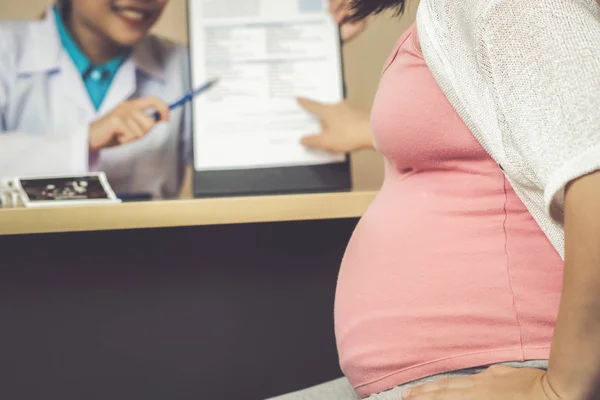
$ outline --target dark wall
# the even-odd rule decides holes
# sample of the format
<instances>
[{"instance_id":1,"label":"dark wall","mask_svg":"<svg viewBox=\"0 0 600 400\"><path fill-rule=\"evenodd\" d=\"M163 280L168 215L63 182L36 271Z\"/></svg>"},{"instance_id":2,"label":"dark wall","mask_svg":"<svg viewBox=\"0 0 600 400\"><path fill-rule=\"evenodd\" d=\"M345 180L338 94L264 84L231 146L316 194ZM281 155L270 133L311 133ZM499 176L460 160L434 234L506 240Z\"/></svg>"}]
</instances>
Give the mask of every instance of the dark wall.
<instances>
[{"instance_id":1,"label":"dark wall","mask_svg":"<svg viewBox=\"0 0 600 400\"><path fill-rule=\"evenodd\" d=\"M95 399L262 399L340 377L333 331L333 302L339 263L357 220L332 220L307 222L24 236L0 238L0 398L13 400L32 399L90 400Z\"/></svg>"}]
</instances>

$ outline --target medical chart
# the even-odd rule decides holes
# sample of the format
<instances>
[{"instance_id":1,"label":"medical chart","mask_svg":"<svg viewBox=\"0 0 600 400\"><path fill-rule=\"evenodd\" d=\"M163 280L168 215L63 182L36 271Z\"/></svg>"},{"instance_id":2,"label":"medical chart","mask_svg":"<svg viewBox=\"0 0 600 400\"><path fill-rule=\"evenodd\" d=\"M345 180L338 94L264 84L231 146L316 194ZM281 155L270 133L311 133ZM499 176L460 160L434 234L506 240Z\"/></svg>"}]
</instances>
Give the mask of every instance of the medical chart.
<instances>
[{"instance_id":1,"label":"medical chart","mask_svg":"<svg viewBox=\"0 0 600 400\"><path fill-rule=\"evenodd\" d=\"M346 155L317 150L309 150L299 143L303 136L321 132L320 121L298 106L295 98L302 97L333 105L343 99L343 81L339 29L327 11L327 0L193 0L189 2L190 46L193 86L198 86L211 79L218 78L220 82L209 91L194 100L194 149L195 169L199 171L309 165L344 162Z\"/></svg>"}]
</instances>

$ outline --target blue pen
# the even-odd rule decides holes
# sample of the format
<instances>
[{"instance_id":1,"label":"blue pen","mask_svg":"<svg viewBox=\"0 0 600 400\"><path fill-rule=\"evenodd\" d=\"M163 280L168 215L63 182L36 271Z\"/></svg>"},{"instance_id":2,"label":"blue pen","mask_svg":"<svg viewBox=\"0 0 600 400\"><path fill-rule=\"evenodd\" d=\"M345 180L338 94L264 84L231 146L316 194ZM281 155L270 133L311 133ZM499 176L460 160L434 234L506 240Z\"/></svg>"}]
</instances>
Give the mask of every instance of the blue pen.
<instances>
[{"instance_id":1,"label":"blue pen","mask_svg":"<svg viewBox=\"0 0 600 400\"><path fill-rule=\"evenodd\" d=\"M198 88L186 94L181 98L170 105L169 108L171 110L182 105L191 100L197 95L209 89L218 82L218 78L210 81ZM156 111L152 114L155 121L160 121L160 113Z\"/></svg>"}]
</instances>

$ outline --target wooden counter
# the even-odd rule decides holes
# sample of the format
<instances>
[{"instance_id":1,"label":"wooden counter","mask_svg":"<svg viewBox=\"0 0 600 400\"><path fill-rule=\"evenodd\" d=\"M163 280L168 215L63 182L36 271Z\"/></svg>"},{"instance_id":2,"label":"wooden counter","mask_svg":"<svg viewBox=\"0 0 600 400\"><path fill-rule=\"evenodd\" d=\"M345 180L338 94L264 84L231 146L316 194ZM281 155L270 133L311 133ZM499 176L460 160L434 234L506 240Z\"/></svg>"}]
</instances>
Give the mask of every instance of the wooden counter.
<instances>
[{"instance_id":1,"label":"wooden counter","mask_svg":"<svg viewBox=\"0 0 600 400\"><path fill-rule=\"evenodd\" d=\"M340 263L357 224L376 192L337 193L167 201L61 208L0 210L0 295L1 343L10 343L3 349L0 366L3 372L0 399L59 398L65 400L114 397L115 389L133 399L266 399L341 377L332 314Z\"/></svg>"},{"instance_id":2,"label":"wooden counter","mask_svg":"<svg viewBox=\"0 0 600 400\"><path fill-rule=\"evenodd\" d=\"M199 199L126 203L120 204L49 208L28 208L0 209L0 235L12 235L69 232L120 230L127 229L181 227L188 226L218 225L333 219L360 217L374 198L376 191L355 192L249 197Z\"/></svg>"}]
</instances>

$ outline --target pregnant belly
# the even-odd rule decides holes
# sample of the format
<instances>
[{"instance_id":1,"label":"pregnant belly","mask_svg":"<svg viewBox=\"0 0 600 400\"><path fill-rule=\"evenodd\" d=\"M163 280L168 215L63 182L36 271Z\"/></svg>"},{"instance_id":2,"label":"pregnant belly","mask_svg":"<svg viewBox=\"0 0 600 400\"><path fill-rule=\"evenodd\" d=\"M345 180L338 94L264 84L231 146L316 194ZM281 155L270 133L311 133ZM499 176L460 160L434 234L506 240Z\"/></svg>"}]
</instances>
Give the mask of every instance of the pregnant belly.
<instances>
[{"instance_id":1,"label":"pregnant belly","mask_svg":"<svg viewBox=\"0 0 600 400\"><path fill-rule=\"evenodd\" d=\"M507 261L504 222L505 193L488 191L489 196L475 196L467 189L461 194L461 185L431 185L412 177L405 181L387 182L358 225L348 246L340 272L336 296L335 315L336 336L342 368L355 387L373 382L383 377L439 359L486 351L491 348L518 348L521 342L507 272Z\"/></svg>"}]
</instances>

